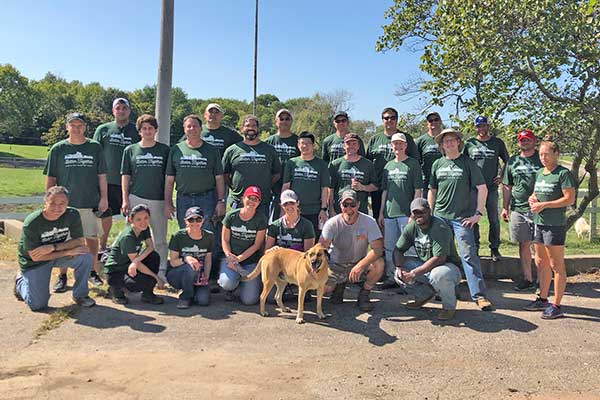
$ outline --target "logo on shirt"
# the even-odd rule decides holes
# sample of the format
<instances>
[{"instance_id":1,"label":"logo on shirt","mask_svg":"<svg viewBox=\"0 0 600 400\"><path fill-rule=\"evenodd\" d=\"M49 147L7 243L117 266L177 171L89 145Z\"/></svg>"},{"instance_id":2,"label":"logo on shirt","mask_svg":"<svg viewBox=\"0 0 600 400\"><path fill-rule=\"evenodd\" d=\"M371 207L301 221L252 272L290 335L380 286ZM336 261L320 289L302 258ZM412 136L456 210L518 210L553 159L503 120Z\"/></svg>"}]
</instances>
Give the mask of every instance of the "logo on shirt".
<instances>
[{"instance_id":1,"label":"logo on shirt","mask_svg":"<svg viewBox=\"0 0 600 400\"><path fill-rule=\"evenodd\" d=\"M163 163L163 157L159 155L153 155L149 153L148 153L144 155L137 155L136 158L136 166L139 167L162 167Z\"/></svg>"},{"instance_id":2,"label":"logo on shirt","mask_svg":"<svg viewBox=\"0 0 600 400\"><path fill-rule=\"evenodd\" d=\"M179 166L182 168L206 168L208 164L207 159L201 155L192 154L190 155L183 155L180 157Z\"/></svg>"},{"instance_id":3,"label":"logo on shirt","mask_svg":"<svg viewBox=\"0 0 600 400\"><path fill-rule=\"evenodd\" d=\"M476 161L477 165L481 168L483 168L484 163L486 159L494 159L496 156L496 152L492 149L488 148L484 145L475 146L470 148L469 153L472 159Z\"/></svg>"},{"instance_id":4,"label":"logo on shirt","mask_svg":"<svg viewBox=\"0 0 600 400\"><path fill-rule=\"evenodd\" d=\"M289 146L285 143L280 143L273 145L273 146L280 157L283 156L287 156L287 158L291 157L291 156L296 154L296 147L290 146Z\"/></svg>"},{"instance_id":5,"label":"logo on shirt","mask_svg":"<svg viewBox=\"0 0 600 400\"><path fill-rule=\"evenodd\" d=\"M80 152L76 152L72 154L66 154L64 157L64 163L66 168L75 167L94 167L94 156L85 155Z\"/></svg>"},{"instance_id":6,"label":"logo on shirt","mask_svg":"<svg viewBox=\"0 0 600 400\"><path fill-rule=\"evenodd\" d=\"M132 138L125 136L121 133L111 133L109 137L108 144L111 145L120 147L124 147L129 145L132 144Z\"/></svg>"},{"instance_id":7,"label":"logo on shirt","mask_svg":"<svg viewBox=\"0 0 600 400\"><path fill-rule=\"evenodd\" d=\"M68 227L60 228L54 227L52 230L41 233L40 237L41 243L46 244L63 242L69 240L70 240L70 230Z\"/></svg>"},{"instance_id":8,"label":"logo on shirt","mask_svg":"<svg viewBox=\"0 0 600 400\"><path fill-rule=\"evenodd\" d=\"M423 255L428 255L432 248L431 240L430 242L429 236L422 236L420 237L416 237L414 241L415 250L416 249L418 254Z\"/></svg>"},{"instance_id":9,"label":"logo on shirt","mask_svg":"<svg viewBox=\"0 0 600 400\"><path fill-rule=\"evenodd\" d=\"M317 181L319 177L319 172L309 166L305 166L303 167L298 167L294 168L294 173L293 177L296 181L296 179L308 181Z\"/></svg>"},{"instance_id":10,"label":"logo on shirt","mask_svg":"<svg viewBox=\"0 0 600 400\"><path fill-rule=\"evenodd\" d=\"M534 190L536 194L551 194L555 191L556 185L555 183L550 183L543 181L536 181Z\"/></svg>"},{"instance_id":11,"label":"logo on shirt","mask_svg":"<svg viewBox=\"0 0 600 400\"><path fill-rule=\"evenodd\" d=\"M391 143L386 143L388 144L379 144L376 148L374 152L374 153L383 155L385 157L383 158L388 158L392 157L393 153L392 146L391 148Z\"/></svg>"},{"instance_id":12,"label":"logo on shirt","mask_svg":"<svg viewBox=\"0 0 600 400\"><path fill-rule=\"evenodd\" d=\"M266 163L266 155L257 153L255 150L249 150L251 151L241 154L239 158L240 162L257 163Z\"/></svg>"},{"instance_id":13,"label":"logo on shirt","mask_svg":"<svg viewBox=\"0 0 600 400\"><path fill-rule=\"evenodd\" d=\"M447 179L456 180L460 179L463 175L463 170L457 166L453 165L449 165L451 166L446 166L438 169L436 174L438 179Z\"/></svg>"},{"instance_id":14,"label":"logo on shirt","mask_svg":"<svg viewBox=\"0 0 600 400\"><path fill-rule=\"evenodd\" d=\"M441 153L437 144L430 144L426 146L425 146L423 150L423 154L440 154L441 156Z\"/></svg>"},{"instance_id":15,"label":"logo on shirt","mask_svg":"<svg viewBox=\"0 0 600 400\"><path fill-rule=\"evenodd\" d=\"M247 227L243 225L241 226L231 226L230 230L233 238L244 241L253 241L255 240L257 231L255 230L247 229Z\"/></svg>"},{"instance_id":16,"label":"logo on shirt","mask_svg":"<svg viewBox=\"0 0 600 400\"><path fill-rule=\"evenodd\" d=\"M225 143L224 139L219 138L215 138L213 135L203 136L203 140L207 142L215 147L219 149L224 149L225 145Z\"/></svg>"},{"instance_id":17,"label":"logo on shirt","mask_svg":"<svg viewBox=\"0 0 600 400\"><path fill-rule=\"evenodd\" d=\"M365 173L353 166L349 169L344 169L340 171L340 176L342 180L347 180L356 179L362 182L365 178Z\"/></svg>"},{"instance_id":18,"label":"logo on shirt","mask_svg":"<svg viewBox=\"0 0 600 400\"><path fill-rule=\"evenodd\" d=\"M331 160L341 157L345 154L343 147L343 143L341 142L331 145L330 150Z\"/></svg>"},{"instance_id":19,"label":"logo on shirt","mask_svg":"<svg viewBox=\"0 0 600 400\"><path fill-rule=\"evenodd\" d=\"M278 235L277 238L278 245L283 247L301 251L304 249L303 243L303 239L301 238L297 238L293 237L290 233L288 233L284 235Z\"/></svg>"},{"instance_id":20,"label":"logo on shirt","mask_svg":"<svg viewBox=\"0 0 600 400\"><path fill-rule=\"evenodd\" d=\"M180 254L183 257L190 256L199 259L199 257L204 257L204 255L209 251L206 249L200 249L195 243L195 245L182 248Z\"/></svg>"},{"instance_id":21,"label":"logo on shirt","mask_svg":"<svg viewBox=\"0 0 600 400\"><path fill-rule=\"evenodd\" d=\"M402 183L408 180L408 172L403 170L401 170L398 168L394 168L388 172L388 179L396 183Z\"/></svg>"},{"instance_id":22,"label":"logo on shirt","mask_svg":"<svg viewBox=\"0 0 600 400\"><path fill-rule=\"evenodd\" d=\"M514 168L513 174L516 175L523 175L528 176L535 175L537 171L537 170L534 165L530 164L526 164L522 165L516 166Z\"/></svg>"}]
</instances>

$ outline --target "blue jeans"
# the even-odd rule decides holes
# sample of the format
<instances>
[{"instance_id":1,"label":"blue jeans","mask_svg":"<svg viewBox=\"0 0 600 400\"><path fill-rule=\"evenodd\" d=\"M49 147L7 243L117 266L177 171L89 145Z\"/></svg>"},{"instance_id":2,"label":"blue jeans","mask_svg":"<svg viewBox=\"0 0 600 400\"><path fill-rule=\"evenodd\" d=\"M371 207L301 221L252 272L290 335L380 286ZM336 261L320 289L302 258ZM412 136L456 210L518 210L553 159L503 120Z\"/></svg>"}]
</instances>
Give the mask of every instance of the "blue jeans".
<instances>
[{"instance_id":1,"label":"blue jeans","mask_svg":"<svg viewBox=\"0 0 600 400\"><path fill-rule=\"evenodd\" d=\"M488 237L490 249L498 249L500 244L500 231L499 208L499 201L498 186L494 185L488 187L488 193L485 204L487 217L489 222L489 230ZM479 224L476 224L473 228L475 241L477 248L480 249L480 243ZM473 193L475 208L477 205L477 191Z\"/></svg>"},{"instance_id":2,"label":"blue jeans","mask_svg":"<svg viewBox=\"0 0 600 400\"><path fill-rule=\"evenodd\" d=\"M393 262L392 255L396 244L404 228L408 222L408 217L404 216L393 218L384 218L384 240L385 258L386 262L385 271L386 280L393 281L395 275L396 267Z\"/></svg>"},{"instance_id":3,"label":"blue jeans","mask_svg":"<svg viewBox=\"0 0 600 400\"><path fill-rule=\"evenodd\" d=\"M17 291L33 312L47 307L50 296L49 286L52 268L56 266L63 267L73 268L75 280L72 293L74 299L82 298L88 296L88 288L87 279L92 267L92 257L90 253L71 257L64 257L54 260L49 261L39 266L27 269L17 278L16 283Z\"/></svg>"},{"instance_id":4,"label":"blue jeans","mask_svg":"<svg viewBox=\"0 0 600 400\"><path fill-rule=\"evenodd\" d=\"M473 231L471 228L462 226L460 220L452 220L441 218L453 231L458 246L458 250L461 260L462 265L467 281L471 297L474 300L480 297L485 296L486 288L481 268L480 260L478 256Z\"/></svg>"},{"instance_id":5,"label":"blue jeans","mask_svg":"<svg viewBox=\"0 0 600 400\"><path fill-rule=\"evenodd\" d=\"M220 265L218 284L226 291L233 291L239 288L240 301L246 305L253 305L258 303L259 298L262 287L262 282L259 276L249 281L240 282L240 274L227 267L226 259L222 259ZM257 264L253 263L253 264L242 265L242 268L250 272L254 270Z\"/></svg>"},{"instance_id":6,"label":"blue jeans","mask_svg":"<svg viewBox=\"0 0 600 400\"><path fill-rule=\"evenodd\" d=\"M178 224L181 229L185 228L185 213L187 209L193 206L198 206L204 211L204 220L203 229L213 232L213 227L211 222L211 218L214 214L217 202L217 199L215 190L211 190L200 194L189 194L177 193L176 200L176 209Z\"/></svg>"},{"instance_id":7,"label":"blue jeans","mask_svg":"<svg viewBox=\"0 0 600 400\"><path fill-rule=\"evenodd\" d=\"M435 293L439 293L442 300L443 309L452 310L456 309L457 298L456 297L456 286L460 283L461 275L457 266L449 262L446 263L436 267L424 275L419 275L413 284L407 285L398 278L395 279L400 286L404 286L407 292L414 295L416 299L423 299L428 297ZM410 258L403 264L403 269L410 271L424 264L420 259Z\"/></svg>"},{"instance_id":8,"label":"blue jeans","mask_svg":"<svg viewBox=\"0 0 600 400\"><path fill-rule=\"evenodd\" d=\"M179 296L179 299L192 300L199 305L206 306L210 304L210 291L208 286L195 286L194 283L196 279L197 271L193 270L189 264L185 263L177 267L170 268L167 273L167 280L170 285L176 289L183 290Z\"/></svg>"}]
</instances>

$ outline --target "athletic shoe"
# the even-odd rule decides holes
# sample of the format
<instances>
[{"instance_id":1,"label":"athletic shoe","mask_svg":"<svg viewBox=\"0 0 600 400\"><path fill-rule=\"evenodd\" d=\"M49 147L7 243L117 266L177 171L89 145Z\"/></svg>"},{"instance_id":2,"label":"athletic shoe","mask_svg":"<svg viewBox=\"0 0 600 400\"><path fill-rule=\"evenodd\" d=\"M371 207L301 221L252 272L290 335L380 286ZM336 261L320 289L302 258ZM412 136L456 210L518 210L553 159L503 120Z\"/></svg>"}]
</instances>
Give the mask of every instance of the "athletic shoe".
<instances>
[{"instance_id":1,"label":"athletic shoe","mask_svg":"<svg viewBox=\"0 0 600 400\"><path fill-rule=\"evenodd\" d=\"M74 299L75 303L82 307L89 308L95 306L96 304L95 300L88 296L83 296L85 297L82 297Z\"/></svg>"},{"instance_id":2,"label":"athletic shoe","mask_svg":"<svg viewBox=\"0 0 600 400\"><path fill-rule=\"evenodd\" d=\"M391 280L388 280L384 282L378 285L377 284L377 289L382 290L394 289L399 288L399 286L395 281Z\"/></svg>"},{"instance_id":3,"label":"athletic shoe","mask_svg":"<svg viewBox=\"0 0 600 400\"><path fill-rule=\"evenodd\" d=\"M491 302L486 298L482 296L478 298L477 298L476 302L479 308L483 311L491 311L493 308L493 306Z\"/></svg>"},{"instance_id":4,"label":"athletic shoe","mask_svg":"<svg viewBox=\"0 0 600 400\"><path fill-rule=\"evenodd\" d=\"M100 276L95 272L97 271L91 271L88 280L92 285L96 286L100 286L104 283Z\"/></svg>"},{"instance_id":5,"label":"athletic shoe","mask_svg":"<svg viewBox=\"0 0 600 400\"><path fill-rule=\"evenodd\" d=\"M455 315L456 311L456 309L443 309L438 313L437 318L439 320L445 321L453 319Z\"/></svg>"},{"instance_id":6,"label":"athletic shoe","mask_svg":"<svg viewBox=\"0 0 600 400\"><path fill-rule=\"evenodd\" d=\"M541 316L542 319L555 319L560 318L565 316L562 312L561 307L554 304L550 304L543 312Z\"/></svg>"},{"instance_id":7,"label":"athletic shoe","mask_svg":"<svg viewBox=\"0 0 600 400\"><path fill-rule=\"evenodd\" d=\"M225 301L226 301L230 302L235 300L235 296L233 291L224 291L224 293Z\"/></svg>"},{"instance_id":8,"label":"athletic shoe","mask_svg":"<svg viewBox=\"0 0 600 400\"><path fill-rule=\"evenodd\" d=\"M191 300L189 299L179 299L176 307L179 309L186 309L190 308Z\"/></svg>"},{"instance_id":9,"label":"athletic shoe","mask_svg":"<svg viewBox=\"0 0 600 400\"><path fill-rule=\"evenodd\" d=\"M529 311L545 311L550 305L550 304L547 299L543 299L538 296L537 298L526 306L525 305L524 310Z\"/></svg>"},{"instance_id":10,"label":"athletic shoe","mask_svg":"<svg viewBox=\"0 0 600 400\"><path fill-rule=\"evenodd\" d=\"M501 260L502 258L501 254L500 254L498 249L497 248L493 248L492 250L491 248L491 257L493 262L496 262Z\"/></svg>"},{"instance_id":11,"label":"athletic shoe","mask_svg":"<svg viewBox=\"0 0 600 400\"><path fill-rule=\"evenodd\" d=\"M141 301L147 303L155 305L159 305L164 303L164 301L162 297L156 296L153 292L149 292L147 293L143 293L141 297Z\"/></svg>"},{"instance_id":12,"label":"athletic shoe","mask_svg":"<svg viewBox=\"0 0 600 400\"><path fill-rule=\"evenodd\" d=\"M97 260L101 262L102 263L104 263L108 257L111 251L111 248L109 247L105 248L103 248L98 251Z\"/></svg>"},{"instance_id":13,"label":"athletic shoe","mask_svg":"<svg viewBox=\"0 0 600 400\"><path fill-rule=\"evenodd\" d=\"M370 302L369 293L370 295L370 290L365 290L365 288L361 289L358 295L357 301L357 305L360 310L364 312L369 312L373 310L374 308L374 304Z\"/></svg>"},{"instance_id":14,"label":"athletic shoe","mask_svg":"<svg viewBox=\"0 0 600 400\"><path fill-rule=\"evenodd\" d=\"M128 303L128 299L127 298L123 292L123 290L119 288L111 286L110 288L109 286L109 293L111 297L113 303L118 304L124 305Z\"/></svg>"},{"instance_id":15,"label":"athletic shoe","mask_svg":"<svg viewBox=\"0 0 600 400\"><path fill-rule=\"evenodd\" d=\"M15 276L14 285L14 293L13 291L15 298L19 301L24 301L24 299L23 299L18 291L17 286L17 280L21 277L20 273Z\"/></svg>"},{"instance_id":16,"label":"athletic shoe","mask_svg":"<svg viewBox=\"0 0 600 400\"><path fill-rule=\"evenodd\" d=\"M519 282L514 288L517 291L532 291L536 289L536 285L532 282L524 279Z\"/></svg>"},{"instance_id":17,"label":"athletic shoe","mask_svg":"<svg viewBox=\"0 0 600 400\"><path fill-rule=\"evenodd\" d=\"M67 275L65 274L59 274L53 286L53 291L56 293L61 293L66 292L67 288Z\"/></svg>"}]
</instances>

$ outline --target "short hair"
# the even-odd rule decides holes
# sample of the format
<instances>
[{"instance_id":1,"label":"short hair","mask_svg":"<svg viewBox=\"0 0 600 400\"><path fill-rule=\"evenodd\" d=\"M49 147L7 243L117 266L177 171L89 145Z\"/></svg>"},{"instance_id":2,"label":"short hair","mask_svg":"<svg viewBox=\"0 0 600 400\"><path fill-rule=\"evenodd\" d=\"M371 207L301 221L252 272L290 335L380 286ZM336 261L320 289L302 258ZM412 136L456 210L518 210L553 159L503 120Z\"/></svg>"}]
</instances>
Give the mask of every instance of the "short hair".
<instances>
[{"instance_id":1,"label":"short hair","mask_svg":"<svg viewBox=\"0 0 600 400\"><path fill-rule=\"evenodd\" d=\"M555 153L560 153L560 151L558 143L557 143L552 135L546 135L540 143L539 146L540 147L543 145L547 146Z\"/></svg>"},{"instance_id":2,"label":"short hair","mask_svg":"<svg viewBox=\"0 0 600 400\"><path fill-rule=\"evenodd\" d=\"M69 198L69 193L68 189L63 186L54 186L49 188L46 192L44 196L44 200L46 200L50 197L54 195L62 194Z\"/></svg>"},{"instance_id":3,"label":"short hair","mask_svg":"<svg viewBox=\"0 0 600 400\"><path fill-rule=\"evenodd\" d=\"M390 113L388 112L394 113L394 115L397 119L398 115L398 114L397 110L391 107L385 107L381 114L382 119L385 113Z\"/></svg>"},{"instance_id":4,"label":"short hair","mask_svg":"<svg viewBox=\"0 0 600 400\"><path fill-rule=\"evenodd\" d=\"M137 213L144 211L148 213L149 216L150 214L150 208L145 204L139 204L137 205L131 209L128 215L129 218L133 218Z\"/></svg>"},{"instance_id":5,"label":"short hair","mask_svg":"<svg viewBox=\"0 0 600 400\"><path fill-rule=\"evenodd\" d=\"M152 115L148 114L144 114L140 116L139 116L136 121L136 128L139 132L140 131L143 124L143 123L147 123L154 127L156 129L158 129L158 122L156 118Z\"/></svg>"},{"instance_id":6,"label":"short hair","mask_svg":"<svg viewBox=\"0 0 600 400\"><path fill-rule=\"evenodd\" d=\"M240 128L249 120L254 120L256 123L258 129L259 127L259 118L254 115L249 114L249 115L244 116L241 121L241 125Z\"/></svg>"},{"instance_id":7,"label":"short hair","mask_svg":"<svg viewBox=\"0 0 600 400\"><path fill-rule=\"evenodd\" d=\"M298 140L303 138L307 138L310 139L313 144L315 143L315 136L311 133L308 131L302 131L298 136Z\"/></svg>"},{"instance_id":8,"label":"short hair","mask_svg":"<svg viewBox=\"0 0 600 400\"><path fill-rule=\"evenodd\" d=\"M183 124L185 124L187 120L192 119L193 119L197 120L201 128L202 126L202 121L200 117L198 115L194 114L190 114L190 115L185 116L183 120Z\"/></svg>"}]
</instances>

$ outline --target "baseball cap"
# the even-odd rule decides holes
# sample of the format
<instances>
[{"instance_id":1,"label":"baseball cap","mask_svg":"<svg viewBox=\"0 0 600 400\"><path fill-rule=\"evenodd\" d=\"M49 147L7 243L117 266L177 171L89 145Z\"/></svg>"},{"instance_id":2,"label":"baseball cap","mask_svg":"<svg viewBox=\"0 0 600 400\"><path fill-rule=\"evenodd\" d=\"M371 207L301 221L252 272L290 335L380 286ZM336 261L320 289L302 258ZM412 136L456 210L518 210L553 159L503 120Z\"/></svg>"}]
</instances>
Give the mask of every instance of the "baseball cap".
<instances>
[{"instance_id":1,"label":"baseball cap","mask_svg":"<svg viewBox=\"0 0 600 400\"><path fill-rule=\"evenodd\" d=\"M422 211L425 210L430 210L430 207L427 200L423 198L415 198L410 204L410 209L411 213L416 210Z\"/></svg>"},{"instance_id":2,"label":"baseball cap","mask_svg":"<svg viewBox=\"0 0 600 400\"><path fill-rule=\"evenodd\" d=\"M129 108L131 108L130 105L129 101L127 99L120 97L120 98L115 98L112 104L112 108L119 104L124 104Z\"/></svg>"},{"instance_id":3,"label":"baseball cap","mask_svg":"<svg viewBox=\"0 0 600 400\"><path fill-rule=\"evenodd\" d=\"M524 129L520 131L519 131L517 136L517 140L520 141L524 139L528 139L535 140L535 135L533 131L528 129Z\"/></svg>"},{"instance_id":4,"label":"baseball cap","mask_svg":"<svg viewBox=\"0 0 600 400\"><path fill-rule=\"evenodd\" d=\"M488 124L488 120L487 117L483 116L477 116L474 121L474 125L477 126L483 124Z\"/></svg>"},{"instance_id":5,"label":"baseball cap","mask_svg":"<svg viewBox=\"0 0 600 400\"><path fill-rule=\"evenodd\" d=\"M452 128L447 128L443 130L442 130L439 135L438 134L435 138L436 143L441 146L441 144L443 141L444 137L448 134L455 134L461 140L462 140L462 136L461 132L456 129Z\"/></svg>"},{"instance_id":6,"label":"baseball cap","mask_svg":"<svg viewBox=\"0 0 600 400\"><path fill-rule=\"evenodd\" d=\"M353 133L349 133L345 135L344 139L344 143L349 141L356 140L360 140L360 138L357 134Z\"/></svg>"},{"instance_id":7,"label":"baseball cap","mask_svg":"<svg viewBox=\"0 0 600 400\"><path fill-rule=\"evenodd\" d=\"M255 196L261 199L262 197L260 188L256 186L248 186L243 193L243 197L250 196Z\"/></svg>"},{"instance_id":8,"label":"baseball cap","mask_svg":"<svg viewBox=\"0 0 600 400\"><path fill-rule=\"evenodd\" d=\"M391 138L391 142L398 141L406 142L406 136L402 133L398 132L394 134L393 134Z\"/></svg>"},{"instance_id":9,"label":"baseball cap","mask_svg":"<svg viewBox=\"0 0 600 400\"><path fill-rule=\"evenodd\" d=\"M350 199L356 202L358 199L356 191L352 190L347 190L343 192L341 197L340 198L340 203L347 199Z\"/></svg>"},{"instance_id":10,"label":"baseball cap","mask_svg":"<svg viewBox=\"0 0 600 400\"><path fill-rule=\"evenodd\" d=\"M350 119L349 118L348 114L344 111L337 111L333 116L333 120L341 116L341 117L345 117L346 119Z\"/></svg>"},{"instance_id":11,"label":"baseball cap","mask_svg":"<svg viewBox=\"0 0 600 400\"><path fill-rule=\"evenodd\" d=\"M205 111L206 112L213 108L217 109L219 112L223 113L223 111L220 105L216 103L211 103L206 106Z\"/></svg>"},{"instance_id":12,"label":"baseball cap","mask_svg":"<svg viewBox=\"0 0 600 400\"><path fill-rule=\"evenodd\" d=\"M287 109L283 108L279 110L278 110L276 114L276 118L280 118L278 117L283 113L287 113L292 119L292 113Z\"/></svg>"},{"instance_id":13,"label":"baseball cap","mask_svg":"<svg viewBox=\"0 0 600 400\"><path fill-rule=\"evenodd\" d=\"M292 190L291 189L287 189L281 193L280 200L280 204L284 204L288 202L292 202L297 203L298 201L298 197L296 193Z\"/></svg>"},{"instance_id":14,"label":"baseball cap","mask_svg":"<svg viewBox=\"0 0 600 400\"><path fill-rule=\"evenodd\" d=\"M72 112L74 113L69 113L66 117L66 122L68 123L72 121L73 120L77 119L84 123L86 123L86 121L84 115L78 112Z\"/></svg>"},{"instance_id":15,"label":"baseball cap","mask_svg":"<svg viewBox=\"0 0 600 400\"><path fill-rule=\"evenodd\" d=\"M441 119L441 118L438 112L430 112L425 116L426 120L428 120L430 116L436 116Z\"/></svg>"},{"instance_id":16,"label":"baseball cap","mask_svg":"<svg viewBox=\"0 0 600 400\"><path fill-rule=\"evenodd\" d=\"M186 210L184 219L186 219L186 220L193 217L204 217L204 215L203 211L200 207L196 206L192 206L194 207L191 207Z\"/></svg>"}]
</instances>

